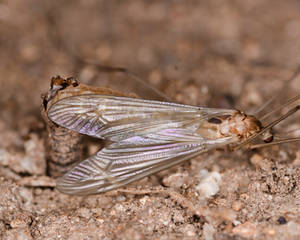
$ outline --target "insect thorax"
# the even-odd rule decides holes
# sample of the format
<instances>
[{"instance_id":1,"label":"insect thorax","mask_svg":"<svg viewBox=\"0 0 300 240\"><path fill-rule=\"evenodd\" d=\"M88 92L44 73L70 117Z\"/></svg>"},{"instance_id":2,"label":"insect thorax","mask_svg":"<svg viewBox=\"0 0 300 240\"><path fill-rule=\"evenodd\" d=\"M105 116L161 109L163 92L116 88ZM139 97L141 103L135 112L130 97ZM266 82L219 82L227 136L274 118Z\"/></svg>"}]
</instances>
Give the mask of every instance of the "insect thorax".
<instances>
[{"instance_id":1,"label":"insect thorax","mask_svg":"<svg viewBox=\"0 0 300 240\"><path fill-rule=\"evenodd\" d=\"M219 126L219 130L221 135L226 136L236 136L240 138L241 139L245 139L256 133L260 132L262 128L262 124L261 123L258 119L253 116L248 116L243 113L239 112L229 117L228 117L222 121L222 122Z\"/></svg>"}]
</instances>

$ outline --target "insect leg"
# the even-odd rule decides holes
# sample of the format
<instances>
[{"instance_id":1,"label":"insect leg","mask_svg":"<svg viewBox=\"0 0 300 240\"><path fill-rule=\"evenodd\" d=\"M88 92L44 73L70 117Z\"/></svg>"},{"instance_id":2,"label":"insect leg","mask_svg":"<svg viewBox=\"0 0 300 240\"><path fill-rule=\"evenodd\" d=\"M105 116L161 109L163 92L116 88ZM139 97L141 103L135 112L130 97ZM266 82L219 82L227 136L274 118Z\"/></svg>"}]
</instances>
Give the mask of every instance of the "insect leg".
<instances>
[{"instance_id":1,"label":"insect leg","mask_svg":"<svg viewBox=\"0 0 300 240\"><path fill-rule=\"evenodd\" d=\"M259 108L253 113L251 114L254 115L257 117L266 109L273 103L276 101L281 94L287 90L289 85L300 73L300 66L295 72L289 79L285 81L281 89L271 98L266 102Z\"/></svg>"},{"instance_id":2,"label":"insect leg","mask_svg":"<svg viewBox=\"0 0 300 240\"><path fill-rule=\"evenodd\" d=\"M295 113L299 110L300 110L300 105L298 105L290 110L286 113L277 119L270 123L266 126L261 129L261 131L256 134L253 135L236 146L232 149L235 150L239 149L243 146L247 144L256 138L261 135L274 126L288 117Z\"/></svg>"},{"instance_id":3,"label":"insect leg","mask_svg":"<svg viewBox=\"0 0 300 240\"><path fill-rule=\"evenodd\" d=\"M267 143L257 144L250 146L250 149L255 149L268 146L272 145L276 145L280 144L289 143L293 142L300 141L300 137L295 137L297 138L283 139L275 142Z\"/></svg>"}]
</instances>

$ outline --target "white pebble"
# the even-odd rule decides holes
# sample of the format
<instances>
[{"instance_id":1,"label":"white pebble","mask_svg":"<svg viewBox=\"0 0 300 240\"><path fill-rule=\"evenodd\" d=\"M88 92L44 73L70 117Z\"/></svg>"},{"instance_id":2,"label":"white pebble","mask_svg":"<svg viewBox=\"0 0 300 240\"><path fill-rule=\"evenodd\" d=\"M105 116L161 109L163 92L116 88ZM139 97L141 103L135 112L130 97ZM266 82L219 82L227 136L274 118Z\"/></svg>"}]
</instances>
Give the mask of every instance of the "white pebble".
<instances>
[{"instance_id":1,"label":"white pebble","mask_svg":"<svg viewBox=\"0 0 300 240\"><path fill-rule=\"evenodd\" d=\"M208 198L216 194L219 190L219 186L221 182L221 175L217 172L208 172L207 170L203 170L199 173L203 176L201 183L196 186L196 190L200 192L203 197Z\"/></svg>"}]
</instances>

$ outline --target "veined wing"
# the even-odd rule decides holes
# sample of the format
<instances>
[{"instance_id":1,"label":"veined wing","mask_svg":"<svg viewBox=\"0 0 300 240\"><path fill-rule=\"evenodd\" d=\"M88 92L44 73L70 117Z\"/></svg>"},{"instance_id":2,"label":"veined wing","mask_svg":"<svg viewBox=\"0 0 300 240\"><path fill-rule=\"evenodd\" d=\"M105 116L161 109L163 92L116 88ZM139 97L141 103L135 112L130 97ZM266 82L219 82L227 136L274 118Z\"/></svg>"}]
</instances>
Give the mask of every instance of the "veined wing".
<instances>
[{"instance_id":1,"label":"veined wing","mask_svg":"<svg viewBox=\"0 0 300 240\"><path fill-rule=\"evenodd\" d=\"M178 164L211 149L217 148L233 142L237 140L231 137L222 138L214 140L204 139L200 136L195 135L194 131L186 129L168 129L157 133L146 136L135 136L116 143L113 143L102 149L95 155L83 161L63 176L57 183L57 188L62 192L67 194L82 195L95 194L105 192L122 186Z\"/></svg>"},{"instance_id":2,"label":"veined wing","mask_svg":"<svg viewBox=\"0 0 300 240\"><path fill-rule=\"evenodd\" d=\"M196 124L200 125L202 120L206 120L215 116L236 114L236 110L205 108L191 106L166 102L139 99L97 94L86 94L65 98L53 104L48 111L48 117L53 121L59 125L78 132L84 134L100 138L108 139L114 141L120 141L134 136L154 133L163 129L176 128L187 128Z\"/></svg>"}]
</instances>

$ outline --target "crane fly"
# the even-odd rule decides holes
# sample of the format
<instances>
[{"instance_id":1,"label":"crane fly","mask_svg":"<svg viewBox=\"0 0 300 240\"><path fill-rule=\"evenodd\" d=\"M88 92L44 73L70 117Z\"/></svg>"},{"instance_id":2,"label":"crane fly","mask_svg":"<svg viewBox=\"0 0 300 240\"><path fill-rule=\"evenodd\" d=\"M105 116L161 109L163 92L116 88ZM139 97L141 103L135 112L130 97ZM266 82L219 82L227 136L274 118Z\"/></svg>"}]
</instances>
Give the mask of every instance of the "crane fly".
<instances>
[{"instance_id":1,"label":"crane fly","mask_svg":"<svg viewBox=\"0 0 300 240\"><path fill-rule=\"evenodd\" d=\"M205 108L174 103L150 100L145 100L134 97L129 97L105 88L87 86L72 78L64 79L59 76L52 79L50 91L44 96L44 107L49 119L60 126L79 133L105 140L105 146L95 154L84 160L57 180L57 189L63 193L77 195L84 195L101 193L115 189L183 162L207 151L229 145L232 148L239 148L261 135L266 142L270 142L272 138L270 128L287 117L299 110L299 106L292 109L274 121L265 126L256 118L234 109Z\"/></svg>"}]
</instances>

